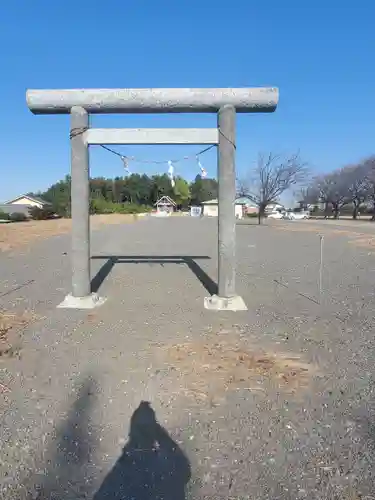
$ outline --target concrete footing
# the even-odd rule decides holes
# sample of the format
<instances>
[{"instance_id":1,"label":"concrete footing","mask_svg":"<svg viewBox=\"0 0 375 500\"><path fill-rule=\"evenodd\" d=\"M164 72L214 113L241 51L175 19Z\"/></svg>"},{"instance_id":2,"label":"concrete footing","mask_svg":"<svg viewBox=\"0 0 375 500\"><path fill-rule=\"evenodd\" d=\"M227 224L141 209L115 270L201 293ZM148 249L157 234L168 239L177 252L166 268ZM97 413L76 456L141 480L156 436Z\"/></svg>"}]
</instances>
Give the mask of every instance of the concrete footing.
<instances>
[{"instance_id":1,"label":"concrete footing","mask_svg":"<svg viewBox=\"0 0 375 500\"><path fill-rule=\"evenodd\" d=\"M106 300L106 298L100 297L95 293L89 295L84 297L75 297L71 294L67 295L63 301L56 308L80 309L92 309L101 306Z\"/></svg>"},{"instance_id":2,"label":"concrete footing","mask_svg":"<svg viewBox=\"0 0 375 500\"><path fill-rule=\"evenodd\" d=\"M204 298L204 305L205 309L219 311L244 311L248 310L248 309L242 297L238 296L234 296L229 298L221 297L216 295L212 295L214 296Z\"/></svg>"}]
</instances>

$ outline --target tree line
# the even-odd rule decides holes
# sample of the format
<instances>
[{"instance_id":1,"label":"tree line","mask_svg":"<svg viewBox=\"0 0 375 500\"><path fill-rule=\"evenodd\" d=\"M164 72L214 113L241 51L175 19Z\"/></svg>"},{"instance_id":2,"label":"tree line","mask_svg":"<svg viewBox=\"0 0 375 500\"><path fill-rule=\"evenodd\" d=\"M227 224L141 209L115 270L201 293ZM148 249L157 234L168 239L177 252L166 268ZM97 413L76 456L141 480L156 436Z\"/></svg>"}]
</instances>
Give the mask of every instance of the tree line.
<instances>
[{"instance_id":1,"label":"tree line","mask_svg":"<svg viewBox=\"0 0 375 500\"><path fill-rule=\"evenodd\" d=\"M199 205L203 202L218 197L218 181L213 178L203 178L199 175L190 183L181 177L177 177L173 188L168 175L155 175L150 177L144 174L132 174L126 177L117 177L113 179L99 177L90 179L90 213L110 213L114 212L133 213L150 210L161 197L165 195L171 197L176 203L178 208L185 208L191 205ZM293 186L301 185L306 181L308 174L308 167L306 162L302 160L298 152L288 156L283 156L272 152L266 155L260 154L256 165L247 176L237 179L237 196L247 196L259 209L259 219L260 221L268 204L278 201L280 195ZM68 174L64 179L54 184L44 192L35 193L52 204L53 211L62 216L70 216L70 204L71 178Z\"/></svg>"},{"instance_id":2,"label":"tree line","mask_svg":"<svg viewBox=\"0 0 375 500\"><path fill-rule=\"evenodd\" d=\"M256 164L247 174L237 180L237 196L248 196L258 208L260 222L268 204L280 201L280 197L285 191L293 189L303 207L324 206L325 214L332 213L336 219L344 207L351 209L353 218L357 218L361 209L375 213L375 156L366 159L354 165L350 165L318 176L312 176L308 162L302 159L298 152L290 155L282 155L271 152L267 154L259 154ZM108 213L112 212L133 213L149 210L154 206L158 199L164 195L170 196L176 203L179 208L186 208L190 205L198 205L205 201L218 197L218 184L215 178L203 178L199 175L190 183L180 176L176 178L173 188L167 174L150 176L131 173L128 177L116 177L112 179L100 177L90 179L90 213ZM54 211L61 216L70 216L70 201L71 177L67 176L43 192L36 194L51 203Z\"/></svg>"},{"instance_id":3,"label":"tree line","mask_svg":"<svg viewBox=\"0 0 375 500\"><path fill-rule=\"evenodd\" d=\"M323 205L325 214L328 215L332 212L334 218L338 218L342 210L348 209L351 211L353 219L357 219L360 210L374 214L371 220L375 220L375 156L371 156L356 164L346 166L325 174L314 177L300 192L300 200L305 207L313 205Z\"/></svg>"},{"instance_id":4,"label":"tree line","mask_svg":"<svg viewBox=\"0 0 375 500\"><path fill-rule=\"evenodd\" d=\"M199 204L210 199L217 198L218 192L218 185L216 179L210 178L203 178L199 175L190 183L180 176L175 179L175 184L173 188L168 175L155 175L150 177L144 174L132 174L125 177L106 178L100 177L90 179L90 213L135 213L150 210L161 197L165 195L171 197L179 208L185 208L192 204ZM52 185L45 192L32 193L50 202L55 213L65 217L70 217L70 204L71 178L68 174L64 179Z\"/></svg>"},{"instance_id":5,"label":"tree line","mask_svg":"<svg viewBox=\"0 0 375 500\"><path fill-rule=\"evenodd\" d=\"M353 219L357 218L360 210L372 213L375 221L375 156L369 157L356 164L347 166L316 176L311 176L311 170L308 163L302 159L298 152L289 156L283 156L272 152L268 154L259 154L257 164L245 177L238 180L238 194L249 196L259 208L259 222L262 217L268 204L279 201L279 197L287 190L293 189L302 208L319 210L323 209L326 216L332 213L334 218L338 218L342 209L351 211Z\"/></svg>"}]
</instances>

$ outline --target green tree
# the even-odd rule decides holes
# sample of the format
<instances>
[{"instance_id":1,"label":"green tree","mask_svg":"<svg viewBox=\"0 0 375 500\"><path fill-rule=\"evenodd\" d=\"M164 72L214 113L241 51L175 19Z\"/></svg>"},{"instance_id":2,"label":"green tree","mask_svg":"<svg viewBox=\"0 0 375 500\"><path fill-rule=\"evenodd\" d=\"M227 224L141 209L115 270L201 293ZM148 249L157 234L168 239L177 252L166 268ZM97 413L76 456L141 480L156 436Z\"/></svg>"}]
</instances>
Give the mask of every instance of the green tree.
<instances>
[{"instance_id":1,"label":"green tree","mask_svg":"<svg viewBox=\"0 0 375 500\"><path fill-rule=\"evenodd\" d=\"M171 184L171 182L167 174L161 175L155 175L151 178L152 182L151 195L151 204L155 204L160 197L165 196L169 196L172 198L174 197L174 193Z\"/></svg>"},{"instance_id":2,"label":"green tree","mask_svg":"<svg viewBox=\"0 0 375 500\"><path fill-rule=\"evenodd\" d=\"M147 204L151 204L152 201L151 198L152 180L146 175L133 174L124 179L123 192L124 200L122 201L127 201L131 203Z\"/></svg>"},{"instance_id":3,"label":"green tree","mask_svg":"<svg viewBox=\"0 0 375 500\"><path fill-rule=\"evenodd\" d=\"M177 177L175 181L174 192L174 196L173 198L177 205L183 207L187 207L189 203L190 199L190 189L189 185L187 181L181 177Z\"/></svg>"},{"instance_id":4,"label":"green tree","mask_svg":"<svg viewBox=\"0 0 375 500\"><path fill-rule=\"evenodd\" d=\"M70 216L70 202L71 182L71 178L68 174L64 179L54 184L44 192L37 194L41 197L52 204L52 208L58 215L65 216Z\"/></svg>"},{"instance_id":5,"label":"green tree","mask_svg":"<svg viewBox=\"0 0 375 500\"><path fill-rule=\"evenodd\" d=\"M190 186L191 194L191 203L198 205L205 201L217 198L218 194L218 184L216 179L208 178L203 179L200 175L197 175L194 181Z\"/></svg>"},{"instance_id":6,"label":"green tree","mask_svg":"<svg viewBox=\"0 0 375 500\"><path fill-rule=\"evenodd\" d=\"M150 177L144 174L132 174L126 177L116 177L113 179L102 177L90 178L90 198L91 202L90 207L92 213L101 213L106 212L111 213L114 211L124 212L123 211L135 210L134 206L138 205L141 211L146 211L147 207L151 207L161 196L166 195L175 199L177 196L177 203L184 205L188 203L189 199L189 187L186 181L182 178L178 178L176 184L176 195L172 187L170 180L166 174ZM51 203L54 211L61 216L70 216L71 209L70 204L71 180L71 176L66 176L64 179L54 184L44 192L35 193Z\"/></svg>"}]
</instances>

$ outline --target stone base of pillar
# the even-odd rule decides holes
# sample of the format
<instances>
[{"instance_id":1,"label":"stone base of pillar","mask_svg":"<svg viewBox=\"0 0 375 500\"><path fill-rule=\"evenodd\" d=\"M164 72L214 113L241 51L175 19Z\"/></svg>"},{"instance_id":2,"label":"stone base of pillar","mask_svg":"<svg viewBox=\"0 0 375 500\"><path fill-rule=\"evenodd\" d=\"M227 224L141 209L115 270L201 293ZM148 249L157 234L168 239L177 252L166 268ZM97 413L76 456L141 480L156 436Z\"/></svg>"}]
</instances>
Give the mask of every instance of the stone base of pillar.
<instances>
[{"instance_id":1,"label":"stone base of pillar","mask_svg":"<svg viewBox=\"0 0 375 500\"><path fill-rule=\"evenodd\" d=\"M217 311L244 311L248 310L248 309L242 297L238 296L229 297L231 298L220 297L216 295L212 295L214 296L204 298L204 305L205 309Z\"/></svg>"},{"instance_id":2,"label":"stone base of pillar","mask_svg":"<svg viewBox=\"0 0 375 500\"><path fill-rule=\"evenodd\" d=\"M75 297L71 294L67 295L63 301L56 308L80 309L92 309L101 306L108 299L98 296L95 292L85 297Z\"/></svg>"}]
</instances>

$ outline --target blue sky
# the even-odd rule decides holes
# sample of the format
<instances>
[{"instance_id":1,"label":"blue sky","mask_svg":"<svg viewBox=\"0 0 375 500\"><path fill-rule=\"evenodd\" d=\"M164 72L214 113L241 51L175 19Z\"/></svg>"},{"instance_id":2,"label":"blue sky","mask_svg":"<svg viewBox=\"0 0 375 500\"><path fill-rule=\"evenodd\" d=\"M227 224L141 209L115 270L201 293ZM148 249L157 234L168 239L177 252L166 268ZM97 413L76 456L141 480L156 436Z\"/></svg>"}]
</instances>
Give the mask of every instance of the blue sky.
<instances>
[{"instance_id":1,"label":"blue sky","mask_svg":"<svg viewBox=\"0 0 375 500\"><path fill-rule=\"evenodd\" d=\"M69 172L69 116L33 116L25 105L26 88L130 87L216 87L277 86L280 90L280 103L276 113L268 115L239 115L238 120L237 168L240 176L250 169L259 151L293 152L298 150L317 172L333 169L358 160L375 152L375 68L373 63L375 2L359 0L351 1L237 0L231 2L192 0L188 2L139 0L74 0L46 1L15 0L3 4L0 13L1 73L0 86L2 101L0 120L1 146L0 167L0 201L28 191L43 190ZM92 125L106 127L187 127L212 126L217 123L215 115L103 115L93 117ZM147 146L116 148L126 154L157 160L183 156L198 151L199 147L177 147ZM91 175L115 176L124 174L118 158L96 147L91 147ZM176 172L192 179L198 172L195 161L180 163ZM132 172L152 174L164 172L167 167L131 164ZM213 151L201 158L210 176L216 173L215 155Z\"/></svg>"}]
</instances>

